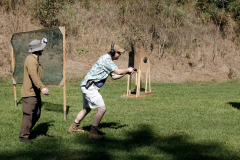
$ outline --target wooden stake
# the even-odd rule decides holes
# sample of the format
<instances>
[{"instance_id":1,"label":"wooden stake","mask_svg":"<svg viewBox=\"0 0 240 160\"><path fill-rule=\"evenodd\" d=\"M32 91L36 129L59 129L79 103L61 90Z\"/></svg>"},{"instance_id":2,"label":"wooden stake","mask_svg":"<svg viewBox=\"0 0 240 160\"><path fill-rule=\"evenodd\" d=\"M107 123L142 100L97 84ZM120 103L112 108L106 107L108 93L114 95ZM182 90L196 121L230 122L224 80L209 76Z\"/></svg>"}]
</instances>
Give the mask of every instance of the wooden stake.
<instances>
[{"instance_id":1,"label":"wooden stake","mask_svg":"<svg viewBox=\"0 0 240 160\"><path fill-rule=\"evenodd\" d=\"M129 87L130 75L128 75L128 79L127 88L127 97L129 93Z\"/></svg>"},{"instance_id":2,"label":"wooden stake","mask_svg":"<svg viewBox=\"0 0 240 160\"><path fill-rule=\"evenodd\" d=\"M137 88L136 97L140 95L140 90L141 86L140 82L141 83L140 81L141 77L141 63L139 64L138 77ZM142 62L142 59L141 60Z\"/></svg>"},{"instance_id":3,"label":"wooden stake","mask_svg":"<svg viewBox=\"0 0 240 160\"><path fill-rule=\"evenodd\" d=\"M147 93L147 89L148 77L148 69L146 72L146 76L145 89L145 93Z\"/></svg>"},{"instance_id":4,"label":"wooden stake","mask_svg":"<svg viewBox=\"0 0 240 160\"><path fill-rule=\"evenodd\" d=\"M135 91L136 93L135 92L137 98L138 90L138 80L139 70L138 68L138 73L136 75L136 86Z\"/></svg>"},{"instance_id":5,"label":"wooden stake","mask_svg":"<svg viewBox=\"0 0 240 160\"><path fill-rule=\"evenodd\" d=\"M138 86L138 97L140 95L141 89L141 66L139 71L140 73L139 72L138 84L139 88Z\"/></svg>"},{"instance_id":6,"label":"wooden stake","mask_svg":"<svg viewBox=\"0 0 240 160\"><path fill-rule=\"evenodd\" d=\"M17 105L17 101L16 86L16 82L14 78L13 79L13 74L15 65L14 54L12 44L11 46L11 51L12 65L12 73L13 83L14 97L14 102L16 107Z\"/></svg>"},{"instance_id":7,"label":"wooden stake","mask_svg":"<svg viewBox=\"0 0 240 160\"><path fill-rule=\"evenodd\" d=\"M151 93L151 87L150 74L150 60L148 58L148 63L149 61L148 65L149 75L149 90Z\"/></svg>"},{"instance_id":8,"label":"wooden stake","mask_svg":"<svg viewBox=\"0 0 240 160\"><path fill-rule=\"evenodd\" d=\"M14 103L16 107L17 105L17 97L16 90L16 86L17 85L13 84L14 94Z\"/></svg>"},{"instance_id":9,"label":"wooden stake","mask_svg":"<svg viewBox=\"0 0 240 160\"><path fill-rule=\"evenodd\" d=\"M136 78L136 97L138 97L139 83L139 79L140 69L139 67L138 72Z\"/></svg>"},{"instance_id":10,"label":"wooden stake","mask_svg":"<svg viewBox=\"0 0 240 160\"><path fill-rule=\"evenodd\" d=\"M135 76L135 85L137 85L138 73L138 71Z\"/></svg>"},{"instance_id":11,"label":"wooden stake","mask_svg":"<svg viewBox=\"0 0 240 160\"><path fill-rule=\"evenodd\" d=\"M139 73L140 69L139 67L137 76L136 81L136 98L138 95L138 91L139 87L138 82L139 75L140 71Z\"/></svg>"},{"instance_id":12,"label":"wooden stake","mask_svg":"<svg viewBox=\"0 0 240 160\"><path fill-rule=\"evenodd\" d=\"M65 47L65 27L59 27L60 31L61 30L63 37L63 105L64 115L64 119L65 121L67 116L66 105L66 67L65 58L66 60L65 56L66 58Z\"/></svg>"},{"instance_id":13,"label":"wooden stake","mask_svg":"<svg viewBox=\"0 0 240 160\"><path fill-rule=\"evenodd\" d=\"M129 94L131 94L131 87L132 75L130 75L130 83L129 90Z\"/></svg>"}]
</instances>

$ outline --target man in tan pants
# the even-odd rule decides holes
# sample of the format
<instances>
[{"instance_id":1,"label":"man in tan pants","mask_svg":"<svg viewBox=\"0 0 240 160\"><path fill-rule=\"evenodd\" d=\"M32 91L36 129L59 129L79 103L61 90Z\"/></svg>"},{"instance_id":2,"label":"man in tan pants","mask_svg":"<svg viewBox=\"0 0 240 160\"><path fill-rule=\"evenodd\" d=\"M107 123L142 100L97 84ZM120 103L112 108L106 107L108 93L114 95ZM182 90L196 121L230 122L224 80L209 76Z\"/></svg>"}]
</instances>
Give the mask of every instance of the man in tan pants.
<instances>
[{"instance_id":1,"label":"man in tan pants","mask_svg":"<svg viewBox=\"0 0 240 160\"><path fill-rule=\"evenodd\" d=\"M42 41L40 40L34 40L30 42L30 48L29 53L31 53L32 54L28 55L24 63L24 73L23 84L21 92L21 96L23 101L22 107L23 117L21 129L19 138L20 142L29 143L33 143L30 139L30 133L32 129L40 117L41 113L41 97L40 92L41 92L45 95L49 95L49 90L45 87L41 81L42 73L42 68L40 63L39 62L39 58L42 54L42 52L45 47L47 43L47 39L43 37Z\"/></svg>"}]
</instances>

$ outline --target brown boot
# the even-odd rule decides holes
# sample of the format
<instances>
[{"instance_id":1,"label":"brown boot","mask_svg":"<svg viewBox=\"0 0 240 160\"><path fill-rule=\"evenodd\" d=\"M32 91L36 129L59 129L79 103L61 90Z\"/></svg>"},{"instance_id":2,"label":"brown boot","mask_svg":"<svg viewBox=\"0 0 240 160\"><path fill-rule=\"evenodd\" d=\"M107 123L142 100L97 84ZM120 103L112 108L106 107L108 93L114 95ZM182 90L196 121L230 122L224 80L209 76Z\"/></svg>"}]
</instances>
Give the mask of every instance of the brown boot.
<instances>
[{"instance_id":1,"label":"brown boot","mask_svg":"<svg viewBox=\"0 0 240 160\"><path fill-rule=\"evenodd\" d=\"M97 127L91 127L91 129L89 135L89 139L98 140L103 140L104 138L104 136L99 134L98 132L100 132L98 130L100 129Z\"/></svg>"},{"instance_id":2,"label":"brown boot","mask_svg":"<svg viewBox=\"0 0 240 160\"><path fill-rule=\"evenodd\" d=\"M71 132L84 133L84 130L79 129L78 127L80 124L81 123L77 124L73 122L68 131Z\"/></svg>"}]
</instances>

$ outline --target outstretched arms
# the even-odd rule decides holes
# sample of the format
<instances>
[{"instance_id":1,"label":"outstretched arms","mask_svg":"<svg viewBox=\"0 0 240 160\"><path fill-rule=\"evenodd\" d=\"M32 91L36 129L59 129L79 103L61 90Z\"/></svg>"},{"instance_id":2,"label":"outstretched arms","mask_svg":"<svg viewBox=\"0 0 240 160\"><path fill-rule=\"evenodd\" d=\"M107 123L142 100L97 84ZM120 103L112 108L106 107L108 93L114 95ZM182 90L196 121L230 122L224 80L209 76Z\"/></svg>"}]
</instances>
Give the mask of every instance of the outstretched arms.
<instances>
[{"instance_id":1,"label":"outstretched arms","mask_svg":"<svg viewBox=\"0 0 240 160\"><path fill-rule=\"evenodd\" d=\"M124 75L128 74L132 74L137 70L135 68L129 67L130 68L122 69L118 69L114 70L114 73L116 74L111 74L111 77L114 79L118 79L123 77Z\"/></svg>"}]
</instances>

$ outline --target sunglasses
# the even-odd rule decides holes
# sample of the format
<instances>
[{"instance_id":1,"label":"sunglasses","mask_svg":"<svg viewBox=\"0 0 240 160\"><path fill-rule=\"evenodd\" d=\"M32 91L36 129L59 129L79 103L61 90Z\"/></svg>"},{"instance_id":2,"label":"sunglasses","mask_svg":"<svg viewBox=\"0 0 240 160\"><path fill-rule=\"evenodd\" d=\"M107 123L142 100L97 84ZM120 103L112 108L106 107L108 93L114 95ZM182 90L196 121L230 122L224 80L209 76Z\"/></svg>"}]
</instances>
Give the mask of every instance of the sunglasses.
<instances>
[{"instance_id":1,"label":"sunglasses","mask_svg":"<svg viewBox=\"0 0 240 160\"><path fill-rule=\"evenodd\" d=\"M117 51L119 52L115 52L121 55L121 52Z\"/></svg>"}]
</instances>

